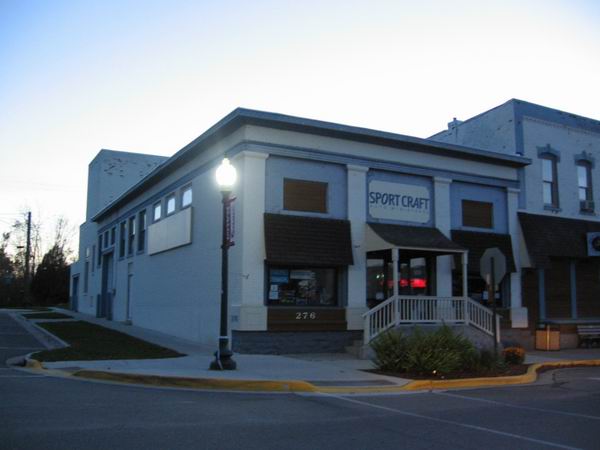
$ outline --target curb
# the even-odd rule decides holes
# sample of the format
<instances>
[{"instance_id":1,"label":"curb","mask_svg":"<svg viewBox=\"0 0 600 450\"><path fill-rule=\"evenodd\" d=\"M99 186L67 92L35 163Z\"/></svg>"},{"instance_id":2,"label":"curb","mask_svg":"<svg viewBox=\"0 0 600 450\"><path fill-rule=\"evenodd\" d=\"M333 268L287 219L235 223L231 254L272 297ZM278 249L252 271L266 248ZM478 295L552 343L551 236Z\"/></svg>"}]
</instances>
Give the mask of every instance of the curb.
<instances>
[{"instance_id":1,"label":"curb","mask_svg":"<svg viewBox=\"0 0 600 450\"><path fill-rule=\"evenodd\" d=\"M567 360L534 364L530 366L525 374L513 376L472 378L448 380L415 380L405 385L399 386L373 386L355 387L337 386L320 387L306 381L294 380L239 380L207 378L166 377L162 376L88 370L82 370L72 373L61 371L63 375L80 378L121 383L163 387L185 388L211 390L228 390L242 392L291 392L342 394L394 393L412 391L443 390L457 388L465 388L488 387L529 384L535 382L538 377L537 371L542 368L557 369L563 368L600 366L600 359L592 360ZM27 367L46 370L40 362L27 358Z\"/></svg>"}]
</instances>

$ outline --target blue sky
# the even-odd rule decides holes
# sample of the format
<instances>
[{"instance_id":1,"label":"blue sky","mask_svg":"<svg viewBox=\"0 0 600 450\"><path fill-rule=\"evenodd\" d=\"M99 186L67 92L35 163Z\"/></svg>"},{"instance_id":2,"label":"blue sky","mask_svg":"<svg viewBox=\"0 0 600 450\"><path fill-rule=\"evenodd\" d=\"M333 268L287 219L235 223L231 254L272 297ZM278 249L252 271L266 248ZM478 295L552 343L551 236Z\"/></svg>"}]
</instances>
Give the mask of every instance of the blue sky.
<instances>
[{"instance_id":1,"label":"blue sky","mask_svg":"<svg viewBox=\"0 0 600 450\"><path fill-rule=\"evenodd\" d=\"M0 231L8 225L10 214L30 208L48 224L58 215L66 215L74 226L84 221L87 165L101 148L171 155L237 106L267 110L424 137L442 129L454 117L464 119L516 97L600 120L600 2L594 1L348 1L114 1L52 1L0 0Z\"/></svg>"}]
</instances>

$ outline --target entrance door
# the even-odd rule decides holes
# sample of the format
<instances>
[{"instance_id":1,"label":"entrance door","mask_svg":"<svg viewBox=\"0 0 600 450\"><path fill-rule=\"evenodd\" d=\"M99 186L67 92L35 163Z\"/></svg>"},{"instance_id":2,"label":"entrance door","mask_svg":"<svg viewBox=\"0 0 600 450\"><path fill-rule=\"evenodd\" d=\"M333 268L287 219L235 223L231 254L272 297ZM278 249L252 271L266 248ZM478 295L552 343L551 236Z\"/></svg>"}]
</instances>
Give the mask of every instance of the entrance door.
<instances>
[{"instance_id":1,"label":"entrance door","mask_svg":"<svg viewBox=\"0 0 600 450\"><path fill-rule=\"evenodd\" d=\"M113 277L113 253L111 252L103 255L102 274L102 285L98 315L100 317L105 317L110 320L112 320L113 312L113 291L114 286Z\"/></svg>"},{"instance_id":2,"label":"entrance door","mask_svg":"<svg viewBox=\"0 0 600 450\"><path fill-rule=\"evenodd\" d=\"M398 265L398 294L407 296L422 295L434 295L435 291L434 281L435 277L435 257L431 257L425 252L403 252L401 248ZM393 296L393 264L391 250L382 250L367 253L367 306L371 308Z\"/></svg>"}]
</instances>

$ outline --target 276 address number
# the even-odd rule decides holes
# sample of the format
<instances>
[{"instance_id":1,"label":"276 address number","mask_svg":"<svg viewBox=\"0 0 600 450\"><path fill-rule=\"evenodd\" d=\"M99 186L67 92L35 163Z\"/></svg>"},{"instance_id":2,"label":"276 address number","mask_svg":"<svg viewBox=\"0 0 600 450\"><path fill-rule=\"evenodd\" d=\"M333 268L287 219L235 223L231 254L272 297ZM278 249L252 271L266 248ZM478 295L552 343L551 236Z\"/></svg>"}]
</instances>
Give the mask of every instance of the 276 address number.
<instances>
[{"instance_id":1,"label":"276 address number","mask_svg":"<svg viewBox=\"0 0 600 450\"><path fill-rule=\"evenodd\" d=\"M295 319L298 320L313 320L317 318L317 316L316 312L296 312Z\"/></svg>"}]
</instances>

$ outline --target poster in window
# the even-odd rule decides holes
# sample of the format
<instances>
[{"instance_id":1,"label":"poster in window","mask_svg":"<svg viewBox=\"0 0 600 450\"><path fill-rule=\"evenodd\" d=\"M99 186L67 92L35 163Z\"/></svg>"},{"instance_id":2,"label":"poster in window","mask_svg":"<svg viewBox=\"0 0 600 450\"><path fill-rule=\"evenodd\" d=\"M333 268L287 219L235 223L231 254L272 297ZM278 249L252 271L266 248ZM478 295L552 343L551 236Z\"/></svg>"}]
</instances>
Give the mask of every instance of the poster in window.
<instances>
[{"instance_id":1,"label":"poster in window","mask_svg":"<svg viewBox=\"0 0 600 450\"><path fill-rule=\"evenodd\" d=\"M289 282L289 270L285 269L271 269L270 272L270 283L285 284Z\"/></svg>"},{"instance_id":2,"label":"poster in window","mask_svg":"<svg viewBox=\"0 0 600 450\"><path fill-rule=\"evenodd\" d=\"M279 300L279 285L275 284L271 284L269 294L269 300Z\"/></svg>"},{"instance_id":3,"label":"poster in window","mask_svg":"<svg viewBox=\"0 0 600 450\"><path fill-rule=\"evenodd\" d=\"M292 270L290 274L290 278L292 279L299 280L314 280L316 276L315 272L314 272L310 270Z\"/></svg>"}]
</instances>

